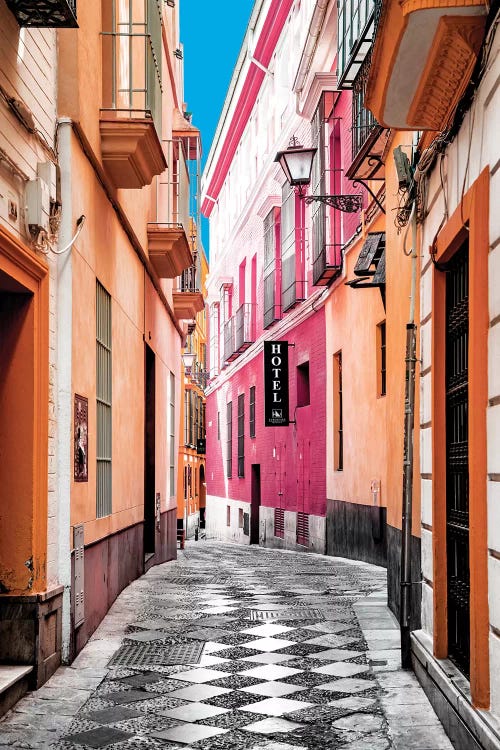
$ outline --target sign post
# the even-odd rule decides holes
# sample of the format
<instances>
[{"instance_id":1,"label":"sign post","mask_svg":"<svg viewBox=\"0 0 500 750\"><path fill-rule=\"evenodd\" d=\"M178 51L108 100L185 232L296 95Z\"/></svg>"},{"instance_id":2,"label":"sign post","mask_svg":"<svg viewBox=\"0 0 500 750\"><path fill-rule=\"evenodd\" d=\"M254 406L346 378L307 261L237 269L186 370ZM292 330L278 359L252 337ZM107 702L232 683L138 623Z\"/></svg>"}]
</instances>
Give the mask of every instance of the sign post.
<instances>
[{"instance_id":1,"label":"sign post","mask_svg":"<svg viewBox=\"0 0 500 750\"><path fill-rule=\"evenodd\" d=\"M265 426L289 426L289 393L288 370L288 341L264 341L264 373L265 395Z\"/></svg>"}]
</instances>

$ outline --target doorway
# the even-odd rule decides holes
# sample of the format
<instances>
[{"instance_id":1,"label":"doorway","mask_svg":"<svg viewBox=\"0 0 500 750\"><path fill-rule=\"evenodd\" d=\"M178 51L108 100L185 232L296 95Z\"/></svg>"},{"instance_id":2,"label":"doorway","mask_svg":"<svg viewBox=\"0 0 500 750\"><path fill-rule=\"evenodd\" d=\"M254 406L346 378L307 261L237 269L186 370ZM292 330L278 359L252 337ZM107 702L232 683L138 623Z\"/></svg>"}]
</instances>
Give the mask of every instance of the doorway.
<instances>
[{"instance_id":1,"label":"doorway","mask_svg":"<svg viewBox=\"0 0 500 750\"><path fill-rule=\"evenodd\" d=\"M260 464L251 464L251 513L250 536L250 544L259 544L259 539L260 507L261 503L261 489Z\"/></svg>"},{"instance_id":2,"label":"doorway","mask_svg":"<svg viewBox=\"0 0 500 750\"><path fill-rule=\"evenodd\" d=\"M156 533L155 480L155 354L149 346L145 343L145 433L144 446L145 450L144 463L144 554L146 559L155 554Z\"/></svg>"}]
</instances>

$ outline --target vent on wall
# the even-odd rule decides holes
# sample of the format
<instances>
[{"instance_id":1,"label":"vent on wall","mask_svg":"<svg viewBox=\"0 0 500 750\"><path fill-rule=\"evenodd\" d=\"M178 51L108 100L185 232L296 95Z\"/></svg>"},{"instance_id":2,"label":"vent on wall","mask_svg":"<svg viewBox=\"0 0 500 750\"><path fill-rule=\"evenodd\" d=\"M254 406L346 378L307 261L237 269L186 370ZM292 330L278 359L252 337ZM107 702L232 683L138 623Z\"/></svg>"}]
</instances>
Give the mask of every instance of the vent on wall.
<instances>
[{"instance_id":1,"label":"vent on wall","mask_svg":"<svg viewBox=\"0 0 500 750\"><path fill-rule=\"evenodd\" d=\"M305 546L309 546L309 518L308 514L301 512L297 512L297 544Z\"/></svg>"},{"instance_id":2,"label":"vent on wall","mask_svg":"<svg viewBox=\"0 0 500 750\"><path fill-rule=\"evenodd\" d=\"M73 593L74 621L74 627L77 627L83 623L85 618L84 572L84 525L73 526L74 567L74 576L72 589Z\"/></svg>"},{"instance_id":3,"label":"vent on wall","mask_svg":"<svg viewBox=\"0 0 500 750\"><path fill-rule=\"evenodd\" d=\"M274 536L277 537L284 538L284 508L274 508Z\"/></svg>"}]
</instances>

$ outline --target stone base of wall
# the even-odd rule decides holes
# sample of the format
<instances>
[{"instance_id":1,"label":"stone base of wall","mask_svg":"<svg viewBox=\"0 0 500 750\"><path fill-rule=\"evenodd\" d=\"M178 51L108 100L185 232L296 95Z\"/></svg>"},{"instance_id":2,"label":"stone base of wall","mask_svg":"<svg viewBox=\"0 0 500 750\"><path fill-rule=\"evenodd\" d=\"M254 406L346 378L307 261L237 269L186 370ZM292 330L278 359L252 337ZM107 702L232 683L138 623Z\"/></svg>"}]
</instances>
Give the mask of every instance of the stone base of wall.
<instances>
[{"instance_id":1,"label":"stone base of wall","mask_svg":"<svg viewBox=\"0 0 500 750\"><path fill-rule=\"evenodd\" d=\"M217 539L235 542L242 544L250 544L250 537L245 532L244 526L240 526L241 510L245 514L250 514L250 504L242 501L235 500L209 495L207 495L206 502L205 528L207 539ZM230 508L228 525L228 507Z\"/></svg>"},{"instance_id":2,"label":"stone base of wall","mask_svg":"<svg viewBox=\"0 0 500 750\"><path fill-rule=\"evenodd\" d=\"M386 509L367 505L328 499L327 504L326 529L326 554L358 560L385 567L387 566L387 534Z\"/></svg>"},{"instance_id":3,"label":"stone base of wall","mask_svg":"<svg viewBox=\"0 0 500 750\"><path fill-rule=\"evenodd\" d=\"M400 616L400 595L401 547L402 531L387 524L387 560L388 582L388 605L398 620ZM411 604L412 614L410 626L412 630L420 629L421 625L421 602L422 594L421 573L421 539L411 536L411 554L412 580L414 584L412 588Z\"/></svg>"},{"instance_id":4,"label":"stone base of wall","mask_svg":"<svg viewBox=\"0 0 500 750\"><path fill-rule=\"evenodd\" d=\"M456 750L500 750L500 723L488 711L480 711L474 708L471 701L468 682L448 659L439 660L434 657L432 651L432 638L422 631L416 631L411 635L412 663L415 673Z\"/></svg>"},{"instance_id":5,"label":"stone base of wall","mask_svg":"<svg viewBox=\"0 0 500 750\"><path fill-rule=\"evenodd\" d=\"M25 596L0 596L0 663L24 665L32 665L34 669L29 676L29 688L35 689L41 686L57 669L61 663L63 586L42 593Z\"/></svg>"},{"instance_id":6,"label":"stone base of wall","mask_svg":"<svg viewBox=\"0 0 500 750\"><path fill-rule=\"evenodd\" d=\"M285 511L284 516L284 537L279 537L275 536L274 522L274 507L260 507L260 534L259 545L271 548L313 552L325 554L325 543L326 521L325 517L314 515L309 515L309 545L305 546L297 543L297 529L296 525L297 517L297 512Z\"/></svg>"},{"instance_id":7,"label":"stone base of wall","mask_svg":"<svg viewBox=\"0 0 500 750\"><path fill-rule=\"evenodd\" d=\"M86 547L84 553L85 615L85 620L79 627L73 630L72 645L72 659L78 654L100 623L115 600L122 590L152 566L175 559L177 555L176 535L177 531L177 511L174 509L161 514L155 542L156 552L145 561L144 557L143 530L143 523L136 524Z\"/></svg>"}]
</instances>

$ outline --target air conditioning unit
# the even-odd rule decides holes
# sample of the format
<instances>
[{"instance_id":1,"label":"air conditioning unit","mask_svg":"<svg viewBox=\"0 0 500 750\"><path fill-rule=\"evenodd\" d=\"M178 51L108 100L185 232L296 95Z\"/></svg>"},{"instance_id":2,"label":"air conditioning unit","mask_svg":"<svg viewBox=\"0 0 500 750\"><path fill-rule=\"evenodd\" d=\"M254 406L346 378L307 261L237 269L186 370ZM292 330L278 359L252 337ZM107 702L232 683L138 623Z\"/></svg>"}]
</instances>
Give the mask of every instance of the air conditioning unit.
<instances>
[{"instance_id":1,"label":"air conditioning unit","mask_svg":"<svg viewBox=\"0 0 500 750\"><path fill-rule=\"evenodd\" d=\"M50 191L49 187L45 181L39 177L27 182L25 189L25 205L26 203L25 217L26 225L29 232L34 234L40 231L44 231L48 232L50 228Z\"/></svg>"}]
</instances>

